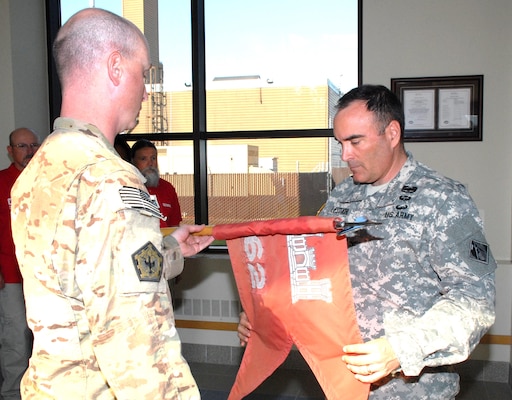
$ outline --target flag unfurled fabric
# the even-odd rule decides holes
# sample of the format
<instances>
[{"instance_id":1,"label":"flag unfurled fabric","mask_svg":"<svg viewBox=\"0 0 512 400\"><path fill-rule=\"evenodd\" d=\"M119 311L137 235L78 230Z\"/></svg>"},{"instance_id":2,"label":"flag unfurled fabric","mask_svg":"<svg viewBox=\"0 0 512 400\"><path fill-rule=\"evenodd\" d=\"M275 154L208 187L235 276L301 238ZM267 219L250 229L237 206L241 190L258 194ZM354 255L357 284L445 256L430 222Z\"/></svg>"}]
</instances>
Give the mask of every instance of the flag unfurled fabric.
<instances>
[{"instance_id":1,"label":"flag unfurled fabric","mask_svg":"<svg viewBox=\"0 0 512 400\"><path fill-rule=\"evenodd\" d=\"M343 344L360 343L361 339L353 304L347 253L346 237L337 235L332 218L318 217L299 217L299 218L262 221L248 223L219 225L213 227L213 236L217 239L226 239L242 306L252 324L253 329L235 381L229 396L229 400L241 399L253 391L284 362L294 343L310 367L328 399L364 399L368 397L369 386L355 379L341 359Z\"/></svg>"}]
</instances>

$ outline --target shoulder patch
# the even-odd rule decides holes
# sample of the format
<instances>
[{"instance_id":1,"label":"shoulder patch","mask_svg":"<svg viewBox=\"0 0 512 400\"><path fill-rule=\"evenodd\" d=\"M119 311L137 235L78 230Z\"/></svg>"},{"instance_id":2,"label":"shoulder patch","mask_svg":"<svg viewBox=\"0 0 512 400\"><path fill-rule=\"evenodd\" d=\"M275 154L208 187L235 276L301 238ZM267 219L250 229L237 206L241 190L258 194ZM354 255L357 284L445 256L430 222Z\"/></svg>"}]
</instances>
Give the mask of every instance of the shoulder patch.
<instances>
[{"instance_id":1,"label":"shoulder patch","mask_svg":"<svg viewBox=\"0 0 512 400\"><path fill-rule=\"evenodd\" d=\"M119 189L120 196L123 203L126 207L131 209L135 209L144 214L162 219L164 219L163 215L160 211L158 204L148 193L140 189L132 187L124 186Z\"/></svg>"},{"instance_id":2,"label":"shoulder patch","mask_svg":"<svg viewBox=\"0 0 512 400\"><path fill-rule=\"evenodd\" d=\"M477 241L473 239L470 243L470 258L482 263L487 264L489 263L489 248L488 244L481 242Z\"/></svg>"},{"instance_id":3,"label":"shoulder patch","mask_svg":"<svg viewBox=\"0 0 512 400\"><path fill-rule=\"evenodd\" d=\"M132 254L132 258L136 272L140 281L160 282L163 269L163 256L151 242L147 242L144 246Z\"/></svg>"}]
</instances>

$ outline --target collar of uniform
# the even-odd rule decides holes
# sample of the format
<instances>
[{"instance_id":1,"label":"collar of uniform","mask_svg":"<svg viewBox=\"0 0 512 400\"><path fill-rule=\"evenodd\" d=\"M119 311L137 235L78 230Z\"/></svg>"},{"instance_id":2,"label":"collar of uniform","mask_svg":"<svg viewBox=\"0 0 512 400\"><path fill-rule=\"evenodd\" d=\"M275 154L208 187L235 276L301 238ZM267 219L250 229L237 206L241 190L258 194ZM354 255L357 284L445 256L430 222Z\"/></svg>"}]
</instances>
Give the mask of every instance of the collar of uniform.
<instances>
[{"instance_id":1,"label":"collar of uniform","mask_svg":"<svg viewBox=\"0 0 512 400\"><path fill-rule=\"evenodd\" d=\"M344 199L346 203L361 201L365 199L373 199L377 202L371 206L374 207L382 206L382 201L385 205L389 200L386 194L389 193L395 193L395 187L398 185L404 185L409 179L416 168L417 164L411 153L407 151L407 159L406 161L396 176L390 181L388 183L386 190L376 192L370 195L367 194L367 186L370 184L356 184L353 186L351 191L347 190L344 190Z\"/></svg>"},{"instance_id":2,"label":"collar of uniform","mask_svg":"<svg viewBox=\"0 0 512 400\"><path fill-rule=\"evenodd\" d=\"M407 151L407 159L402 167L398 173L388 184L386 190L379 192L382 195L379 195L380 201L385 203L389 201L386 194L391 193L394 195L398 189L397 186L402 186L406 184L410 179L418 164L411 153ZM378 204L381 206L383 204Z\"/></svg>"},{"instance_id":3,"label":"collar of uniform","mask_svg":"<svg viewBox=\"0 0 512 400\"><path fill-rule=\"evenodd\" d=\"M404 181L408 179L408 178L416 168L417 164L417 163L412 154L408 151L406 151L407 157L407 159L397 175L391 182L396 180L400 181Z\"/></svg>"},{"instance_id":4,"label":"collar of uniform","mask_svg":"<svg viewBox=\"0 0 512 400\"><path fill-rule=\"evenodd\" d=\"M102 133L95 125L71 118L59 117L54 122L54 130L62 130L79 131L85 134L93 136L99 139L107 144L109 143L106 138Z\"/></svg>"}]
</instances>

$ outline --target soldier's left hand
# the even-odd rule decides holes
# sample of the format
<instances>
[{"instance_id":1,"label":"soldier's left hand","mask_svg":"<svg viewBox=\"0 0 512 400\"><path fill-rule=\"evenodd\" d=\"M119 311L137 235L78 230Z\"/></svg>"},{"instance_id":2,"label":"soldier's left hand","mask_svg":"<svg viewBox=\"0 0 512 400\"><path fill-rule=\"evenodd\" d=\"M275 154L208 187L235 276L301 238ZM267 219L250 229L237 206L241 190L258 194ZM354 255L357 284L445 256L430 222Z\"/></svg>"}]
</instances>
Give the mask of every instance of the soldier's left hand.
<instances>
[{"instance_id":1,"label":"soldier's left hand","mask_svg":"<svg viewBox=\"0 0 512 400\"><path fill-rule=\"evenodd\" d=\"M366 383L373 383L385 377L400 367L400 364L390 344L386 338L383 337L378 339L359 344L345 345L342 350L347 354L342 356L342 360L347 364L347 368L355 374L355 378Z\"/></svg>"}]
</instances>

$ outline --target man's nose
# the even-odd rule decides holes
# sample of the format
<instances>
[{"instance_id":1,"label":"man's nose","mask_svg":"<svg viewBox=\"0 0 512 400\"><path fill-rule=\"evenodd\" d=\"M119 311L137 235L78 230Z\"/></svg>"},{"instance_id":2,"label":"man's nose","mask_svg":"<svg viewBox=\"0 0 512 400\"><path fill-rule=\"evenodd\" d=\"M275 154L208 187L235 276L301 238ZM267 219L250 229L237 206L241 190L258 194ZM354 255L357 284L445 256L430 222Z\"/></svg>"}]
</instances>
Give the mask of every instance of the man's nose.
<instances>
[{"instance_id":1,"label":"man's nose","mask_svg":"<svg viewBox=\"0 0 512 400\"><path fill-rule=\"evenodd\" d=\"M349 146L347 145L343 145L341 151L341 157L342 161L347 162L350 158L350 153Z\"/></svg>"}]
</instances>

